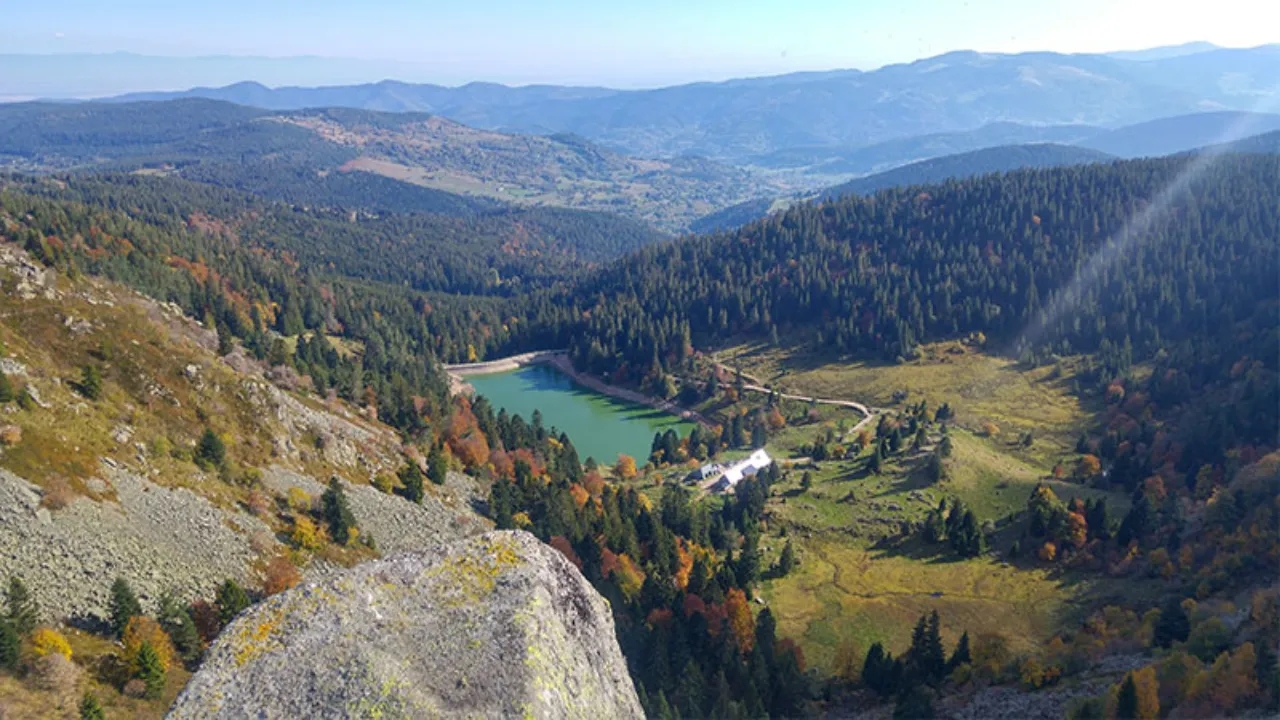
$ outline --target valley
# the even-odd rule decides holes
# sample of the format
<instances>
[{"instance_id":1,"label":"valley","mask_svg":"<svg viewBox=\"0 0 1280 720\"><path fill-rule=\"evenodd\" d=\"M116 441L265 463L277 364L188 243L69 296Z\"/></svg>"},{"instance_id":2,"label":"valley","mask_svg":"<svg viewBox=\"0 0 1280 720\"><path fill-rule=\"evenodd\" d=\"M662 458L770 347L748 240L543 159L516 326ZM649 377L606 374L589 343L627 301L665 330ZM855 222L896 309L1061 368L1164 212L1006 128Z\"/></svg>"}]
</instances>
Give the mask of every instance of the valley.
<instances>
[{"instance_id":1,"label":"valley","mask_svg":"<svg viewBox=\"0 0 1280 720\"><path fill-rule=\"evenodd\" d=\"M1238 50L1199 46L1159 56L957 52L868 72L833 71L639 90L484 84L271 88L249 84L97 101L0 104L0 475L0 714L93 718L228 715L218 697L250 714L386 716L535 715L587 708L600 717L1035 717L1086 720L1267 716L1280 702L1280 540L1280 216L1280 121L1248 104L1273 91L1275 46Z\"/></svg>"}]
</instances>

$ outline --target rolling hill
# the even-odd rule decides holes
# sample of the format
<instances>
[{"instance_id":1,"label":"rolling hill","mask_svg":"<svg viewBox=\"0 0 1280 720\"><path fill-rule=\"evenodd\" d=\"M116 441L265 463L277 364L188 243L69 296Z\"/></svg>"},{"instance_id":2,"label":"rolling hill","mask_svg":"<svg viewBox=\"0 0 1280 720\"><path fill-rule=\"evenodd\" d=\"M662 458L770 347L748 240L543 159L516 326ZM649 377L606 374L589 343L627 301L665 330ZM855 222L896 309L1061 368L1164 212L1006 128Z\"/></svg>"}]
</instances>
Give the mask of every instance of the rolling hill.
<instances>
[{"instance_id":1,"label":"rolling hill","mask_svg":"<svg viewBox=\"0 0 1280 720\"><path fill-rule=\"evenodd\" d=\"M829 198L851 193L868 194L890 187L943 182L950 179L959 179L994 172L1006 172L1022 168L1042 168L1110 161L1114 156L1090 149L1050 143L1042 143L988 148L916 162L884 172L861 178L833 187L822 193L822 197Z\"/></svg>"},{"instance_id":2,"label":"rolling hill","mask_svg":"<svg viewBox=\"0 0 1280 720\"><path fill-rule=\"evenodd\" d=\"M1174 116L1128 126L1105 132L1080 142L1080 146L1122 157L1149 157L1173 154L1207 146L1225 143L1280 129L1280 114L1223 111Z\"/></svg>"},{"instance_id":3,"label":"rolling hill","mask_svg":"<svg viewBox=\"0 0 1280 720\"><path fill-rule=\"evenodd\" d=\"M851 70L794 74L632 91L545 86L517 87L475 83L456 88L398 83L319 88L268 88L245 84L172 93L134 94L122 99L162 99L184 96L210 97L280 110L333 105L385 110L431 112L474 127L541 134L570 132L635 155L668 156L692 153L734 162L786 149L819 147L850 148L929 133L967 131L998 121L1035 125L1085 124L1115 126L1210 109L1252 110L1280 89L1280 45L1246 49L1225 49L1139 61L1103 55L1068 55L1041 52L1008 55L962 51L866 72Z\"/></svg>"},{"instance_id":4,"label":"rolling hill","mask_svg":"<svg viewBox=\"0 0 1280 720\"><path fill-rule=\"evenodd\" d=\"M0 106L0 162L18 170L137 169L170 173L295 202L386 210L459 213L491 210L502 205L551 206L616 213L670 232L681 230L694 219L775 187L743 171L698 158L647 160L628 157L570 135L544 137L477 130L437 116L414 113L394 114L348 109L272 112L211 100L187 98L172 101L113 104L21 104Z\"/></svg>"}]
</instances>

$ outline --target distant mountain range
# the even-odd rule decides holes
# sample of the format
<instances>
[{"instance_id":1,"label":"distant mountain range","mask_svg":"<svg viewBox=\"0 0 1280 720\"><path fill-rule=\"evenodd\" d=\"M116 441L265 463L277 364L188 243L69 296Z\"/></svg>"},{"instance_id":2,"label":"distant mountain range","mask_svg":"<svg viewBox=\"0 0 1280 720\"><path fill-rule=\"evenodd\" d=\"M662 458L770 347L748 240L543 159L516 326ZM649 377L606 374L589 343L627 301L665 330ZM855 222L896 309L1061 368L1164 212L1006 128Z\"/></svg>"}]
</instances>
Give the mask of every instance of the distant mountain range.
<instances>
[{"instance_id":1,"label":"distant mountain range","mask_svg":"<svg viewBox=\"0 0 1280 720\"><path fill-rule=\"evenodd\" d=\"M1086 125L1113 127L1193 112L1266 109L1280 98L1280 44L1247 49L1211 49L1138 55L1068 55L1053 53L993 54L964 51L866 72L847 70L796 74L634 91L554 86L510 87L479 82L454 88L396 82L316 88L268 88L255 82L169 93L130 94L116 99L126 101L205 97L276 110L337 106L396 112L431 112L477 128L536 134L571 133L637 156L696 154L740 164L781 152L830 148L833 155L898 139L930 134L966 132L997 123L1024 135L1021 126ZM988 146L1024 142L1022 138L992 137Z\"/></svg>"},{"instance_id":2,"label":"distant mountain range","mask_svg":"<svg viewBox=\"0 0 1280 720\"><path fill-rule=\"evenodd\" d=\"M106 168L169 173L292 201L399 211L453 212L507 203L610 212L647 223L666 232L679 232L696 218L751 197L784 189L744 170L694 157L649 160L626 156L571 135L542 136L477 130L441 117L417 113L388 113L342 108L277 112L194 97L165 102L61 104L39 103L0 105L0 166L35 171Z\"/></svg>"},{"instance_id":3,"label":"distant mountain range","mask_svg":"<svg viewBox=\"0 0 1280 720\"><path fill-rule=\"evenodd\" d=\"M923 160L833 186L814 195L803 196L754 198L700 218L689 226L696 232L707 233L736 228L803 200L812 198L831 199L850 194L869 194L892 187L933 184L985 174L1028 168L1044 168L1105 162L1122 158L1151 157L1189 152L1280 154L1280 115L1237 113L1210 113L1177 117L1103 133L1096 137L1096 144L1113 148L1118 152L1111 154L1089 147L1047 143L999 146ZM1241 132L1259 128L1277 128L1257 135L1239 137Z\"/></svg>"}]
</instances>

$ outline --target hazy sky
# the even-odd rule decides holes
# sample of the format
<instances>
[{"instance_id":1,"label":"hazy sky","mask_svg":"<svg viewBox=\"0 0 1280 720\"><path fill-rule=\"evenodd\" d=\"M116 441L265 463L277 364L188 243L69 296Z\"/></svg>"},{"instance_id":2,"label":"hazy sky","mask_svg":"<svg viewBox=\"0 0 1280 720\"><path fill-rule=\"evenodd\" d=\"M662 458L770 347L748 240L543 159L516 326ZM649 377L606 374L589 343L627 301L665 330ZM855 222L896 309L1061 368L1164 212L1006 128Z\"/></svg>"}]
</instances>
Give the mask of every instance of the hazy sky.
<instances>
[{"instance_id":1,"label":"hazy sky","mask_svg":"<svg viewBox=\"0 0 1280 720\"><path fill-rule=\"evenodd\" d=\"M414 62L413 80L585 83L636 86L812 69L871 68L954 50L1097 52L1206 40L1225 46L1250 46L1280 41L1280 0L637 0L470 0L466 2L433 2L429 0L113 0L9 0L0 12L0 53L130 52L167 55L221 54L283 56L306 55Z\"/></svg>"}]
</instances>

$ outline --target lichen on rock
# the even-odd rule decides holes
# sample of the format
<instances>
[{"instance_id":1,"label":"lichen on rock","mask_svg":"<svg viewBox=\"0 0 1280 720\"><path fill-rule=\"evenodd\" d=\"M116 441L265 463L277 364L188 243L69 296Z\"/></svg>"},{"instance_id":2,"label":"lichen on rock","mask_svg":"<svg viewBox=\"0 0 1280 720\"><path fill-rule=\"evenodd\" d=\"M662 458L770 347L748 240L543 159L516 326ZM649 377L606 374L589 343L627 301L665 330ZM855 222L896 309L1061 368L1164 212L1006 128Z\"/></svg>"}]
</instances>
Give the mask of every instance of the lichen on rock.
<instances>
[{"instance_id":1,"label":"lichen on rock","mask_svg":"<svg viewBox=\"0 0 1280 720\"><path fill-rule=\"evenodd\" d=\"M417 717L642 717L642 711L617 643L608 604L564 557L525 532L491 532L417 553L371 562L325 580L300 586L270 599L239 617L222 635L171 711L170 718Z\"/></svg>"}]
</instances>

